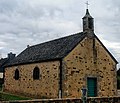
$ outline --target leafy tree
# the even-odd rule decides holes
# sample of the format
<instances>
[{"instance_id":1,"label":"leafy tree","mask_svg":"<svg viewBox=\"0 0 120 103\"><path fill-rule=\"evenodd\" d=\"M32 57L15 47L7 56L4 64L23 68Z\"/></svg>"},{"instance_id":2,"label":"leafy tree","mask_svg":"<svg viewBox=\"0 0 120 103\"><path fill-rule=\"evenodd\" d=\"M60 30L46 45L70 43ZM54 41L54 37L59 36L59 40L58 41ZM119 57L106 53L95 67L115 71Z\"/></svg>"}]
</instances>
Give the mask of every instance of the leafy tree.
<instances>
[{"instance_id":1,"label":"leafy tree","mask_svg":"<svg viewBox=\"0 0 120 103\"><path fill-rule=\"evenodd\" d=\"M117 72L117 89L120 89L120 67L119 70Z\"/></svg>"}]
</instances>

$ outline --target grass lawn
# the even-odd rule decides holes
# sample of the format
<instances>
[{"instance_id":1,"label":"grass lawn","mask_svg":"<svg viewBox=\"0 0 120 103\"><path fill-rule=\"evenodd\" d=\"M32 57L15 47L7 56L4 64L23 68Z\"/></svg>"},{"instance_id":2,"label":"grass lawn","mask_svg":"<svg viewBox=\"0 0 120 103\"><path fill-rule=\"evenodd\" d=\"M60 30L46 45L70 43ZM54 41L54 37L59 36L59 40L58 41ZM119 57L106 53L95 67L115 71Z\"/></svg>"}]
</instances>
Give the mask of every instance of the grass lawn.
<instances>
[{"instance_id":1,"label":"grass lawn","mask_svg":"<svg viewBox=\"0 0 120 103\"><path fill-rule=\"evenodd\" d=\"M3 100L3 101L16 100L27 100L32 98L22 97L24 96L18 96L11 94L3 92L2 91L2 85L0 85L0 101Z\"/></svg>"},{"instance_id":2,"label":"grass lawn","mask_svg":"<svg viewBox=\"0 0 120 103\"><path fill-rule=\"evenodd\" d=\"M29 100L30 98L18 96L15 95L2 92L0 92L0 100L8 101L9 100Z\"/></svg>"}]
</instances>

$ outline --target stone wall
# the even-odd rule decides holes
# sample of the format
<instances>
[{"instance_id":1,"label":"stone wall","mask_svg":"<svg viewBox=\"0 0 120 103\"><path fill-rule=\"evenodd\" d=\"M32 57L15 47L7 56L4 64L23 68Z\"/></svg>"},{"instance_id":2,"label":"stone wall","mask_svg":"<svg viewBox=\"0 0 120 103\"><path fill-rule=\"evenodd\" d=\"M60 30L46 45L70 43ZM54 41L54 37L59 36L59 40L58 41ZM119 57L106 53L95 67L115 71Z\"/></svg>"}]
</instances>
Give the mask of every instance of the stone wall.
<instances>
[{"instance_id":1,"label":"stone wall","mask_svg":"<svg viewBox=\"0 0 120 103\"><path fill-rule=\"evenodd\" d=\"M1 102L3 101L0 102L2 103L84 103L81 99L77 99L71 98L72 99L67 98L69 99L39 99L33 100L35 99L31 100L23 100L9 101L4 102L6 101ZM120 97L103 97L101 98L87 98L87 103L120 103Z\"/></svg>"},{"instance_id":2,"label":"stone wall","mask_svg":"<svg viewBox=\"0 0 120 103\"><path fill-rule=\"evenodd\" d=\"M69 98L73 97L73 98L77 97L77 98L81 97L81 90L83 87L87 88L87 77L93 77L97 78L97 94L99 97L102 96L113 96L117 95L117 88L116 71L116 64L108 53L105 49L97 39L91 39L86 37L86 38L75 47L73 51L68 54L64 59L63 63L63 67L64 67L63 71L65 75L63 77L64 82L63 83L63 88L64 94L63 92L63 97L67 97Z\"/></svg>"},{"instance_id":3,"label":"stone wall","mask_svg":"<svg viewBox=\"0 0 120 103\"><path fill-rule=\"evenodd\" d=\"M9 67L5 69L5 78L4 91L11 92L17 94L21 94L29 96L33 97L31 96L34 96L36 98L56 98L58 97L59 85L59 68L60 64L59 61L54 61L50 62L36 63L34 64L24 65ZM40 70L40 79L38 80L33 80L33 69L37 66ZM19 80L15 80L14 78L15 70L18 69L20 73L20 77Z\"/></svg>"}]
</instances>

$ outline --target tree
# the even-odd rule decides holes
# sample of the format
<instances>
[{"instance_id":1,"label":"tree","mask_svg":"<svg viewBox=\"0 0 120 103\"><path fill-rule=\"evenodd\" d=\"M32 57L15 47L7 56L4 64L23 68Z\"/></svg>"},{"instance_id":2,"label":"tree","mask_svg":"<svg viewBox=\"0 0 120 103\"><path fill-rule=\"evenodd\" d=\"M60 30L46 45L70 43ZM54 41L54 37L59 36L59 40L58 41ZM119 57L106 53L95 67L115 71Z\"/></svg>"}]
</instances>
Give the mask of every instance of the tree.
<instances>
[{"instance_id":1,"label":"tree","mask_svg":"<svg viewBox=\"0 0 120 103\"><path fill-rule=\"evenodd\" d=\"M117 69L117 89L120 89L120 67L118 71Z\"/></svg>"}]
</instances>

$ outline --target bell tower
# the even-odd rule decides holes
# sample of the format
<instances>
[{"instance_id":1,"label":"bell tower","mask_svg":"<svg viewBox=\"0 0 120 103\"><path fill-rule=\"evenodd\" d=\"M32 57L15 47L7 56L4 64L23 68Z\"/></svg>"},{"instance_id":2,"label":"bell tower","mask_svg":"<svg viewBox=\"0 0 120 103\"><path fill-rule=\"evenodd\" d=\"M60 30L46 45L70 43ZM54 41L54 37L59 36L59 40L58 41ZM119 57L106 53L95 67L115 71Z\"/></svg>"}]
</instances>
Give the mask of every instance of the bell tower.
<instances>
[{"instance_id":1,"label":"bell tower","mask_svg":"<svg viewBox=\"0 0 120 103\"><path fill-rule=\"evenodd\" d=\"M81 19L83 19L83 33L85 33L86 35L86 32L88 36L92 36L92 35L94 32L94 20L90 14L88 8L87 7L86 12L85 16Z\"/></svg>"}]
</instances>

